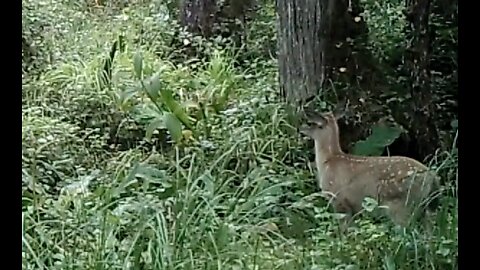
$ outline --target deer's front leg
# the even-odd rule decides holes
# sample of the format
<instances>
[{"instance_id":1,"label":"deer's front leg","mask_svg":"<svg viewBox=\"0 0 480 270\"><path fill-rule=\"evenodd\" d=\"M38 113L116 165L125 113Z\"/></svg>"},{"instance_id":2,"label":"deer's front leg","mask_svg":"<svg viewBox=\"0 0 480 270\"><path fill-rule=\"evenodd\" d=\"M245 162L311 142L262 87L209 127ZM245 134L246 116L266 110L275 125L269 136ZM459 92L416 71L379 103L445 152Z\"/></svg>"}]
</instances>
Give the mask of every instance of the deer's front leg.
<instances>
[{"instance_id":1,"label":"deer's front leg","mask_svg":"<svg viewBox=\"0 0 480 270\"><path fill-rule=\"evenodd\" d=\"M339 221L339 227L342 234L344 234L348 229L348 228L351 224L353 218L354 212L347 199L338 199L338 198L333 201L333 206L336 213L344 214L344 215Z\"/></svg>"}]
</instances>

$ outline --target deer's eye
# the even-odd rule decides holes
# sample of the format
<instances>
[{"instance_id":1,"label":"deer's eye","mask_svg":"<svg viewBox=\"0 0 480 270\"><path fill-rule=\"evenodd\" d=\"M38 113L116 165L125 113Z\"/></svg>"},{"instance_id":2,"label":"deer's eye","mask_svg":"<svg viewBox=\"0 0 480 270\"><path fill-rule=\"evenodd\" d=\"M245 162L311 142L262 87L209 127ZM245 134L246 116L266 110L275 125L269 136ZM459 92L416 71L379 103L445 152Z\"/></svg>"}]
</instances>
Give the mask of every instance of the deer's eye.
<instances>
[{"instance_id":1,"label":"deer's eye","mask_svg":"<svg viewBox=\"0 0 480 270\"><path fill-rule=\"evenodd\" d=\"M323 128L323 125L322 124L317 122L309 121L308 124L309 126L317 128L321 128L319 129Z\"/></svg>"}]
</instances>

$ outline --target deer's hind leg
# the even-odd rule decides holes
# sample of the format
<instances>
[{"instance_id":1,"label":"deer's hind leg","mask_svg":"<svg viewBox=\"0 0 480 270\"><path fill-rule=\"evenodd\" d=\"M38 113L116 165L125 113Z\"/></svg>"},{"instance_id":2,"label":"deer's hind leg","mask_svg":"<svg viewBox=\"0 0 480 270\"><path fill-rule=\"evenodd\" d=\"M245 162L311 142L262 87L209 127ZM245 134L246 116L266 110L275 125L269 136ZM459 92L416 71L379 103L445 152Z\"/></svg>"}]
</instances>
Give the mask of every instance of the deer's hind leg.
<instances>
[{"instance_id":1,"label":"deer's hind leg","mask_svg":"<svg viewBox=\"0 0 480 270\"><path fill-rule=\"evenodd\" d=\"M399 225L404 228L408 226L410 222L412 217L412 213L410 208L408 204L406 204L404 199L394 199L392 200L386 201L385 203L388 208L389 209L386 209L387 214L392 220L395 224Z\"/></svg>"}]
</instances>

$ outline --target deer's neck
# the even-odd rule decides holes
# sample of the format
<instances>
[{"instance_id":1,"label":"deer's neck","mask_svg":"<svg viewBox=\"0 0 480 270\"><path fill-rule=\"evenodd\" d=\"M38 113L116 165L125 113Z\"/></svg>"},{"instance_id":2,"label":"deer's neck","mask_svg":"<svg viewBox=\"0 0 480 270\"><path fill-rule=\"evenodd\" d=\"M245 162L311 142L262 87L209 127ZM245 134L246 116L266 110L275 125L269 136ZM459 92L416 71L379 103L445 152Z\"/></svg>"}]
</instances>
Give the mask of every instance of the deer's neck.
<instances>
[{"instance_id":1,"label":"deer's neck","mask_svg":"<svg viewBox=\"0 0 480 270\"><path fill-rule=\"evenodd\" d=\"M324 187L324 179L328 173L329 166L328 162L332 157L343 154L341 148L336 145L329 144L326 146L319 143L315 140L315 160L317 171L317 177L319 186L323 191Z\"/></svg>"},{"instance_id":2,"label":"deer's neck","mask_svg":"<svg viewBox=\"0 0 480 270\"><path fill-rule=\"evenodd\" d=\"M333 138L330 142L326 144L324 143L320 143L317 141L315 141L315 156L317 168L320 170L325 165L328 160L334 156L341 155L343 155L343 151L342 151L338 141L338 139Z\"/></svg>"}]
</instances>

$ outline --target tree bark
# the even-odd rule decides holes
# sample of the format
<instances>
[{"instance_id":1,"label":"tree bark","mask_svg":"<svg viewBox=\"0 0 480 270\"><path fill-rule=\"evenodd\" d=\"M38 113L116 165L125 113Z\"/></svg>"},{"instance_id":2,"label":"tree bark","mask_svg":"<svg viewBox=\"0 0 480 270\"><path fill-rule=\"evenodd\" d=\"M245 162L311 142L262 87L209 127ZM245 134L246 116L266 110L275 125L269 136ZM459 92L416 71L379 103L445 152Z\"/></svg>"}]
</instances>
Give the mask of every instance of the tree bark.
<instances>
[{"instance_id":1,"label":"tree bark","mask_svg":"<svg viewBox=\"0 0 480 270\"><path fill-rule=\"evenodd\" d=\"M429 155L434 154L439 145L438 131L434 118L436 108L432 98L433 92L430 86L430 35L429 26L430 0L407 0L407 19L409 23L407 31L407 47L405 61L407 70L410 72L410 81L411 107L409 111L410 129L411 134L415 139L415 145L421 157L426 157Z\"/></svg>"},{"instance_id":2,"label":"tree bark","mask_svg":"<svg viewBox=\"0 0 480 270\"><path fill-rule=\"evenodd\" d=\"M241 46L246 44L247 34L247 29L246 25L248 16L256 4L256 1L252 0L225 0L222 5L218 7L219 11L217 12L216 19L216 23L218 24L219 30L224 36L228 37L232 37L236 48L240 48Z\"/></svg>"},{"instance_id":3,"label":"tree bark","mask_svg":"<svg viewBox=\"0 0 480 270\"><path fill-rule=\"evenodd\" d=\"M279 78L281 93L289 102L296 103L313 96L317 95L325 79L325 70L324 61L325 57L323 37L326 35L326 29L322 27L322 19L325 13L325 1L321 0L317 1L299 0L283 0L277 2L278 26L278 46Z\"/></svg>"},{"instance_id":4,"label":"tree bark","mask_svg":"<svg viewBox=\"0 0 480 270\"><path fill-rule=\"evenodd\" d=\"M365 22L360 15L362 11L358 0L320 0L316 1L300 0L283 0L277 2L278 15L279 79L281 95L286 98L287 102L295 106L301 105L306 101L322 93L323 100L346 99L350 100L350 109L355 112L357 121L349 121L343 118L339 124L342 131L341 142L342 148L349 152L354 142L367 136L371 125L378 121L380 117L386 114L379 100L382 91L383 77L377 75L382 73L376 68L374 59L365 46L368 30ZM334 94L333 98L330 93Z\"/></svg>"},{"instance_id":5,"label":"tree bark","mask_svg":"<svg viewBox=\"0 0 480 270\"><path fill-rule=\"evenodd\" d=\"M364 47L368 31L365 21L360 16L361 11L359 0L324 0L314 1L302 0L296 1L290 0L277 1L278 23L279 70L281 93L289 102L295 102L317 96L327 80L338 82L350 83L358 86L377 81L371 75L377 73L370 54ZM348 96L352 95L356 91L351 91Z\"/></svg>"},{"instance_id":6,"label":"tree bark","mask_svg":"<svg viewBox=\"0 0 480 270\"><path fill-rule=\"evenodd\" d=\"M190 33L200 34L205 37L209 37L212 33L212 29L214 20L214 15L216 11L216 0L183 0L181 6L181 22L184 27L185 25Z\"/></svg>"}]
</instances>

